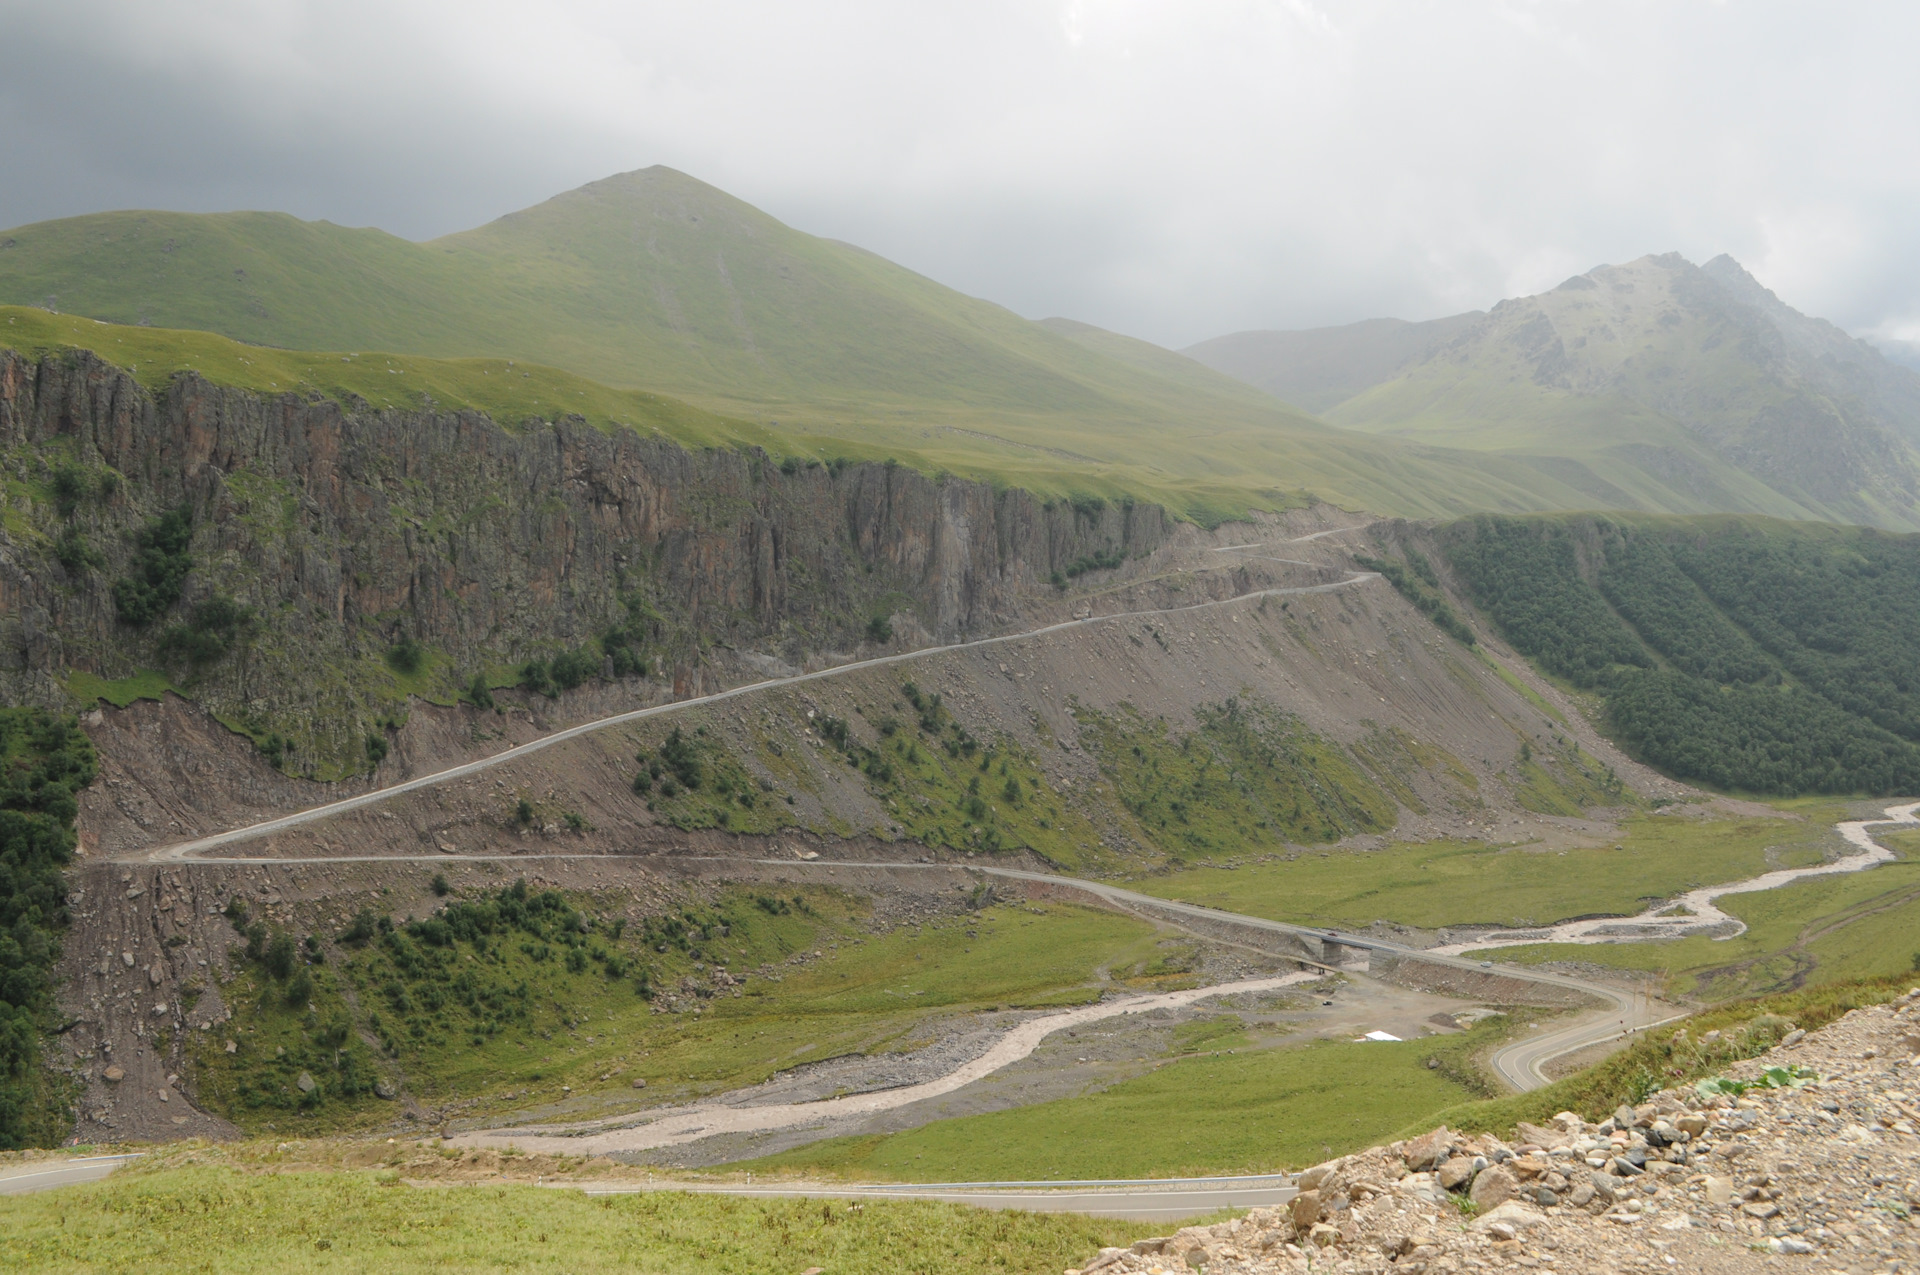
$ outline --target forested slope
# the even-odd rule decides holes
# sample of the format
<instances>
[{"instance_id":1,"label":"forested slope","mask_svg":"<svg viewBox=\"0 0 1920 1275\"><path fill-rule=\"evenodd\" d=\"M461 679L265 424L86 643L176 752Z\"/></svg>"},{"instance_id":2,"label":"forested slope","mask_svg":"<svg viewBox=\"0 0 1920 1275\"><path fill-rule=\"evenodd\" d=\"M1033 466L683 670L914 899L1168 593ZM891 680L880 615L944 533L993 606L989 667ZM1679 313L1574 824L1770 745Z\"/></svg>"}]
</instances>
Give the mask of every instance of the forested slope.
<instances>
[{"instance_id":1,"label":"forested slope","mask_svg":"<svg viewBox=\"0 0 1920 1275\"><path fill-rule=\"evenodd\" d=\"M1731 789L1770 793L1920 793L1920 582L1920 537L1757 519L1629 519L1483 516L1453 524L1441 532L1448 558L1471 597L1515 647L1549 673L1603 697L1607 724L1618 741L1643 760L1677 777Z\"/></svg>"},{"instance_id":2,"label":"forested slope","mask_svg":"<svg viewBox=\"0 0 1920 1275\"><path fill-rule=\"evenodd\" d=\"M94 779L96 764L92 746L71 719L33 709L0 709L0 1150L52 1143L70 1124L51 1073L39 1065L42 1033L53 1010L53 968L58 955L58 938L66 923L66 888L61 874L75 848L76 793Z\"/></svg>"}]
</instances>

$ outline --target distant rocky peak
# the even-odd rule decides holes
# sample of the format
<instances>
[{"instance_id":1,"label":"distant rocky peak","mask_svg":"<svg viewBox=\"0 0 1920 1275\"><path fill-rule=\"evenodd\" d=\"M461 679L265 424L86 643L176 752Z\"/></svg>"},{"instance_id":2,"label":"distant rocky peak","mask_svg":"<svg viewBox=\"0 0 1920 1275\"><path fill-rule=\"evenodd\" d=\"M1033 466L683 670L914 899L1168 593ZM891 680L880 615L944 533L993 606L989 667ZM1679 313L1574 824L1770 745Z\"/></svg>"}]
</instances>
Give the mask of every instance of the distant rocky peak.
<instances>
[{"instance_id":1,"label":"distant rocky peak","mask_svg":"<svg viewBox=\"0 0 1920 1275\"><path fill-rule=\"evenodd\" d=\"M1763 285L1735 259L1728 254L1722 253L1700 267L1702 272L1736 299L1763 309L1784 305L1774 293Z\"/></svg>"}]
</instances>

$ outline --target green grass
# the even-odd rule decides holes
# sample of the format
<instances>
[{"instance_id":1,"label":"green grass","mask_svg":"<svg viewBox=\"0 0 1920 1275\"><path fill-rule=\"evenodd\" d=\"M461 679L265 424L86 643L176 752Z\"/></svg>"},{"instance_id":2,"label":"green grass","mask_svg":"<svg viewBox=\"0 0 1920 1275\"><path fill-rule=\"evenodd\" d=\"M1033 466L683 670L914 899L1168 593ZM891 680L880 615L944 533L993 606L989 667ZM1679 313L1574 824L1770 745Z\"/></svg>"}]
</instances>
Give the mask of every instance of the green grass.
<instances>
[{"instance_id":1,"label":"green grass","mask_svg":"<svg viewBox=\"0 0 1920 1275\"><path fill-rule=\"evenodd\" d=\"M34 354L84 349L128 370L152 393L162 393L178 373L191 370L212 382L270 396L281 394L318 395L345 404L360 398L376 409L481 411L509 429L575 413L603 430L625 427L665 437L687 447L759 445L784 452L777 437L758 427L650 393L612 389L556 368L498 358L437 359L368 351L293 351L257 347L207 332L115 325L23 307L0 306L0 345ZM282 494L257 491L262 481L248 475L237 490L244 497L267 495L275 522L284 516Z\"/></svg>"},{"instance_id":2,"label":"green grass","mask_svg":"<svg viewBox=\"0 0 1920 1275\"><path fill-rule=\"evenodd\" d=\"M1528 964L1559 960L1581 961L1666 976L1671 994L1713 1000L1910 972L1920 954L1920 863L1911 840L1887 843L1903 854L1900 860L1861 872L1814 879L1767 891L1722 898L1720 909L1747 924L1747 932L1725 941L1698 936L1671 942L1597 945L1530 945L1486 953L1495 959Z\"/></svg>"},{"instance_id":3,"label":"green grass","mask_svg":"<svg viewBox=\"0 0 1920 1275\"><path fill-rule=\"evenodd\" d=\"M1142 879L1134 887L1148 893L1275 919L1360 927L1379 919L1425 928L1469 924L1543 924L1583 915L1638 913L1648 902L1702 885L1745 878L1777 867L1800 866L1820 861L1819 843L1826 834L1825 806L1808 802L1805 822L1757 817L1713 820L1657 815L1630 817L1617 840L1599 847L1551 850L1468 841L1397 843L1380 850L1305 852L1292 859L1249 864L1234 869L1204 868ZM1628 951L1613 947L1581 951Z\"/></svg>"},{"instance_id":4,"label":"green grass","mask_svg":"<svg viewBox=\"0 0 1920 1275\"><path fill-rule=\"evenodd\" d=\"M1442 1122L1464 1130L1508 1132L1518 1120L1543 1124L1560 1111L1570 1110L1598 1122L1624 1102L1636 1104L1657 1089L1683 1086L1723 1072L1732 1062L1761 1054L1795 1026L1812 1032L1855 1008L1882 1003L1900 995L1920 978L1911 974L1842 981L1720 1005L1635 1038L1628 1046L1595 1065L1542 1088L1519 1094L1471 1102L1410 1124L1396 1136L1412 1136ZM1703 1039L1717 1030L1722 1036L1712 1044Z\"/></svg>"},{"instance_id":5,"label":"green grass","mask_svg":"<svg viewBox=\"0 0 1920 1275\"><path fill-rule=\"evenodd\" d=\"M1715 299L1716 289L1690 267L1656 261L1602 269L1599 289L1558 289L1502 307L1446 344L1325 412L1336 423L1396 438L1546 460L1542 468L1586 493L1585 507L1693 513L1726 510L1914 529L1920 522L1910 496L1900 495L1907 458L1868 463L1823 488L1790 475L1752 473L1730 458L1751 445L1753 422L1823 411L1852 415L1861 409L1824 397L1817 371L1810 377L1794 364L1807 356L1755 355L1776 334L1741 305ZM1613 305L1611 287L1635 292L1630 306ZM1725 440L1718 449L1703 443L1705 437Z\"/></svg>"},{"instance_id":6,"label":"green grass","mask_svg":"<svg viewBox=\"0 0 1920 1275\"><path fill-rule=\"evenodd\" d=\"M215 332L260 347L390 352L407 375L386 376L383 355L366 355L361 392L377 406L426 388L448 403L474 399L477 366L459 384L412 359L495 359L560 368L606 386L642 388L761 426L775 453L897 459L931 472L945 470L1059 497L1076 493L1155 500L1202 522L1299 503L1304 489L1344 505L1419 517L1488 509L1586 508L1593 498L1527 457L1474 455L1341 432L1180 355L1083 325L1034 323L847 245L800 233L716 189L668 169L614 176L470 231L423 243L274 214L109 213L15 228L0 251L0 300L122 323ZM511 421L561 408L645 424L679 406L605 391L533 368L540 391L513 395ZM682 421L688 429L729 434L742 426ZM227 363L233 375L268 366L267 349L253 365Z\"/></svg>"},{"instance_id":7,"label":"green grass","mask_svg":"<svg viewBox=\"0 0 1920 1275\"><path fill-rule=\"evenodd\" d=\"M969 852L1008 853L1025 849L1064 869L1081 870L1112 857L1103 851L1101 832L1078 803L1056 792L1033 752L1008 737L979 741L955 721L934 695L921 692L910 682L900 687L899 698L858 711L865 724L847 723L843 745L813 749L790 737L781 747L783 754L817 758L818 768L848 766L909 840L925 845ZM777 773L793 773L799 785L817 782L775 753L763 739L760 759ZM827 717L820 739L835 744L825 731L840 735L838 720Z\"/></svg>"},{"instance_id":8,"label":"green grass","mask_svg":"<svg viewBox=\"0 0 1920 1275\"><path fill-rule=\"evenodd\" d=\"M1061 1270L1103 1247L1153 1232L1151 1224L1096 1220L1073 1215L990 1212L957 1205L880 1201L855 1208L814 1200L746 1200L720 1195L665 1192L590 1198L576 1191L524 1186L487 1186L459 1189L399 1185L392 1171L247 1173L228 1168L167 1163L124 1168L105 1182L0 1199L0 1268L54 1272L108 1270L262 1272L361 1270L395 1272L460 1270L607 1271L692 1275L799 1271L817 1265L837 1275Z\"/></svg>"},{"instance_id":9,"label":"green grass","mask_svg":"<svg viewBox=\"0 0 1920 1275\"><path fill-rule=\"evenodd\" d=\"M130 676L110 681L88 672L74 671L67 676L66 688L74 698L89 703L104 700L115 707L124 709L139 700L159 700L173 688L167 674L154 670L141 670Z\"/></svg>"},{"instance_id":10,"label":"green grass","mask_svg":"<svg viewBox=\"0 0 1920 1275\"><path fill-rule=\"evenodd\" d=\"M1096 1094L941 1121L893 1135L839 1138L732 1166L757 1172L791 1171L858 1178L932 1181L1175 1176L1267 1172L1298 1168L1384 1140L1396 1130L1480 1093L1454 1079L1458 1067L1428 1068L1426 1060L1444 1054L1457 1061L1484 1047L1505 1029L1491 1021L1459 1036L1397 1043L1332 1041L1227 1054L1237 1040L1217 1019L1189 1026L1182 1044L1215 1052L1176 1059Z\"/></svg>"},{"instance_id":11,"label":"green grass","mask_svg":"<svg viewBox=\"0 0 1920 1275\"><path fill-rule=\"evenodd\" d=\"M1149 839L1177 861L1278 847L1287 841L1331 841L1352 833L1390 829L1399 813L1392 799L1338 745L1311 732L1297 719L1272 709L1230 700L1196 708L1197 730L1175 737L1162 719L1148 720L1128 706L1109 714L1079 709L1080 728L1122 804Z\"/></svg>"},{"instance_id":12,"label":"green grass","mask_svg":"<svg viewBox=\"0 0 1920 1275\"><path fill-rule=\"evenodd\" d=\"M912 1047L928 1038L930 1018L968 1010L1071 1005L1094 1001L1115 980L1148 986L1183 983L1151 926L1114 913L1070 906L995 906L883 935L865 934L865 904L831 890L785 888L779 896L736 890L699 909L677 933L656 917L613 938L602 903L577 900L597 922L580 947L621 954L628 968L618 977L598 958L569 968L566 943L514 933L481 949L464 941L428 954L448 958L413 978L381 942L338 950L314 972L313 1013L286 1002L286 984L246 961L221 994L237 1015L217 1033L191 1033L192 1081L203 1102L252 1130L313 1132L362 1127L391 1117L391 1106L356 1084L376 1068L425 1099L477 1098L482 1112L515 1109L572 1096L576 1101L626 1101L635 1078L648 1080L648 1100L684 1098L755 1084L781 1069L846 1054ZM747 979L743 994L699 997L680 990L699 965L722 965ZM336 1065L329 1028L340 1022L384 1044L377 1057L359 1058L351 1042ZM487 1009L466 1010L454 983L474 979ZM304 1099L292 1086L304 1069L318 1080L315 1096ZM636 989L643 968L655 993L650 1003ZM822 959L790 965L789 957L817 950ZM688 1012L659 1013L676 997ZM756 972L763 962L773 965L777 981Z\"/></svg>"}]
</instances>

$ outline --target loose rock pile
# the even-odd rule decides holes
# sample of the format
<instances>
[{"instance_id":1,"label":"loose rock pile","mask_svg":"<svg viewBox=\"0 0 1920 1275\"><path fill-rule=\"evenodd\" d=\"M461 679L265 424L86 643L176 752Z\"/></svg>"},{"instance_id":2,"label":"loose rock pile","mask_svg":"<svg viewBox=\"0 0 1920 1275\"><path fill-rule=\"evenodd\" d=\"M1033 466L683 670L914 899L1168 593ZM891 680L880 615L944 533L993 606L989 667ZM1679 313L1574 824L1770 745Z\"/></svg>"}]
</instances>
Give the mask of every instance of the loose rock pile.
<instances>
[{"instance_id":1,"label":"loose rock pile","mask_svg":"<svg viewBox=\"0 0 1920 1275\"><path fill-rule=\"evenodd\" d=\"M1858 1010L1813 1034L1795 1032L1768 1055L1730 1068L1732 1079L1755 1081L1770 1067L1802 1067L1820 1078L1791 1088L1750 1088L1740 1095L1669 1089L1594 1125L1564 1111L1545 1127L1520 1124L1514 1142L1439 1128L1420 1137L1329 1161L1298 1175L1299 1194L1287 1209L1255 1209L1243 1218L1103 1251L1072 1275L1264 1275L1312 1271L1362 1275L1459 1275L1511 1265L1545 1273L1659 1271L1720 1273L1775 1269L1920 1275L1920 987L1893 1004Z\"/></svg>"}]
</instances>

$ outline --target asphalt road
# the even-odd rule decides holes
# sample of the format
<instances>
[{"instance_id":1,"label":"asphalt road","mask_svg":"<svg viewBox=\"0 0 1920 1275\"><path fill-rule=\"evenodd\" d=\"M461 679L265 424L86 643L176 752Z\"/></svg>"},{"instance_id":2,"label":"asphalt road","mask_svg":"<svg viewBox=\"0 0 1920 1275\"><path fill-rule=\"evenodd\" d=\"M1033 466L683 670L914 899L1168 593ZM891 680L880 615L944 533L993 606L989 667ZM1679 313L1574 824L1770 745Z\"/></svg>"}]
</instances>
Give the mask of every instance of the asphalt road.
<instances>
[{"instance_id":1,"label":"asphalt road","mask_svg":"<svg viewBox=\"0 0 1920 1275\"><path fill-rule=\"evenodd\" d=\"M0 1196L27 1194L59 1187L103 1179L136 1155L115 1155L77 1158L57 1161L39 1161L0 1170Z\"/></svg>"},{"instance_id":2,"label":"asphalt road","mask_svg":"<svg viewBox=\"0 0 1920 1275\"><path fill-rule=\"evenodd\" d=\"M1147 1222L1175 1222L1229 1208L1278 1207L1298 1194L1285 1174L1254 1177L1049 1183L1033 1182L925 1184L832 1184L785 1183L773 1187L664 1183L657 1186L591 1185L584 1188L586 1195L632 1194L652 1190L694 1191L763 1198L812 1198L859 1201L912 1199L962 1204L989 1209L1019 1209L1037 1212L1061 1212Z\"/></svg>"}]
</instances>

